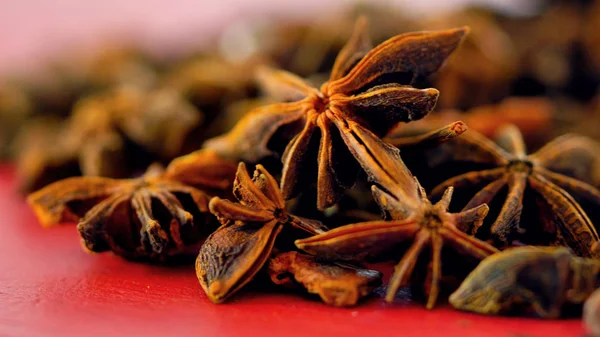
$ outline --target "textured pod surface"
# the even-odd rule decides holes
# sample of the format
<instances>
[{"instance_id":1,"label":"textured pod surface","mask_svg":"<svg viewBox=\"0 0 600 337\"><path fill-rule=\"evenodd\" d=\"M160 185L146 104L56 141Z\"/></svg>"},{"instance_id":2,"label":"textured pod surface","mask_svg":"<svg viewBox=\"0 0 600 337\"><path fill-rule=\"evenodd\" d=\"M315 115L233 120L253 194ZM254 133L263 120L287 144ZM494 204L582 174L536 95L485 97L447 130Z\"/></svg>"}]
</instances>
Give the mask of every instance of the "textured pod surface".
<instances>
[{"instance_id":1,"label":"textured pod surface","mask_svg":"<svg viewBox=\"0 0 600 337\"><path fill-rule=\"evenodd\" d=\"M382 273L376 271L357 267L347 264L338 264L329 262L319 261L313 256L294 252L287 252L275 256L269 261L268 272L273 282L277 284L286 285L300 284L310 293L317 294L326 304L343 307L354 306L363 297L367 296L373 289L381 284Z\"/></svg>"},{"instance_id":2,"label":"textured pod surface","mask_svg":"<svg viewBox=\"0 0 600 337\"><path fill-rule=\"evenodd\" d=\"M488 206L483 203L457 213L449 213L448 208L452 199L453 187L447 189L438 203L434 204L428 199L425 191L405 165L400 157L400 151L395 147L382 141L374 134L358 124L336 119L336 124L343 132L345 142L369 177L376 185L372 186L373 197L380 207L385 219L380 221L372 221L346 225L312 237L295 241L297 247L319 257L334 260L365 260L380 258L386 258L402 244L411 243L396 266L387 288L386 301L392 302L401 286L408 284L420 256L429 248L431 262L428 267L425 288L428 300L427 307L432 308L437 300L442 272L442 249L446 246L479 260L497 252L496 248L465 233L479 227L488 212ZM430 135L431 139L437 139L440 135L437 131ZM444 130L441 135L448 135Z\"/></svg>"},{"instance_id":3,"label":"textured pod surface","mask_svg":"<svg viewBox=\"0 0 600 337\"><path fill-rule=\"evenodd\" d=\"M244 163L239 163L233 187L233 194L237 200L237 203L216 197L211 200L209 206L210 210L223 225L209 236L200 249L196 263L196 274L203 289L212 302L220 303L226 300L254 278L257 272L261 270L273 251L278 236L284 228L294 228L312 235L327 230L321 223L297 217L287 213L284 201L276 181L261 165L257 165L253 177L249 175Z\"/></svg>"},{"instance_id":4,"label":"textured pod surface","mask_svg":"<svg viewBox=\"0 0 600 337\"><path fill-rule=\"evenodd\" d=\"M262 69L259 79L272 97L293 97L296 101L271 105L254 110L241 119L229 133L209 140L205 144L205 148L214 150L224 157L254 162L273 154L282 154L283 167L282 192L285 199L290 199L309 188L317 177L317 208L323 210L335 204L347 189L353 186L359 170L342 138L347 137L333 120L338 119L354 122L382 137L397 124L421 119L435 107L439 94L435 89L418 89L411 86L417 79L434 73L458 46L468 31L466 27L434 32L418 32L398 35L369 50L370 44L364 19L359 19L348 42L338 55L329 79L319 90L297 76L281 71ZM287 145L283 151L279 143ZM279 152L269 147L280 147ZM316 169L313 163L316 159Z\"/></svg>"},{"instance_id":5,"label":"textured pod surface","mask_svg":"<svg viewBox=\"0 0 600 337\"><path fill-rule=\"evenodd\" d=\"M485 314L503 314L526 311L531 311L543 318L555 318L560 316L564 303L582 303L598 285L597 277L600 271L600 264L596 261L579 258L571 254L568 249L561 247L533 247L529 246L508 249L486 259L467 277L458 290L450 296L450 304L459 309Z\"/></svg>"},{"instance_id":6,"label":"textured pod surface","mask_svg":"<svg viewBox=\"0 0 600 337\"><path fill-rule=\"evenodd\" d=\"M162 260L170 256L190 253L215 227L214 219L208 212L208 201L210 197L203 191L163 177L163 170L154 166L141 178L121 180L95 177L83 177L69 178L52 184L30 195L28 201L42 225L49 226L65 222L78 222L77 228L80 234L84 248L92 252L101 252L109 250L127 258L138 259Z\"/></svg>"},{"instance_id":7,"label":"textured pod surface","mask_svg":"<svg viewBox=\"0 0 600 337\"><path fill-rule=\"evenodd\" d=\"M483 203L498 205L501 201L501 206L494 210L495 218L486 219L482 231L475 233L479 237L490 240L495 246L502 248L511 246L515 241L535 245L562 245L570 248L578 255L584 257L597 257L600 253L597 248L600 238L589 214L597 216L597 208L600 204L600 191L590 184L594 183L595 161L589 158L589 151L585 151L592 141L582 136L564 136L551 141L535 153L528 155L521 132L514 126L510 125L499 129L495 142L472 130L440 146L443 160L457 161L456 165L487 165L488 168L467 172L446 180L434 188L431 194L435 198L439 198L448 187L454 186L458 193L464 193L463 197L468 196L464 209ZM588 153L577 160L577 153ZM522 224L521 220L526 214L528 221ZM573 177L563 174L573 172ZM527 209L524 205L531 205Z\"/></svg>"}]
</instances>

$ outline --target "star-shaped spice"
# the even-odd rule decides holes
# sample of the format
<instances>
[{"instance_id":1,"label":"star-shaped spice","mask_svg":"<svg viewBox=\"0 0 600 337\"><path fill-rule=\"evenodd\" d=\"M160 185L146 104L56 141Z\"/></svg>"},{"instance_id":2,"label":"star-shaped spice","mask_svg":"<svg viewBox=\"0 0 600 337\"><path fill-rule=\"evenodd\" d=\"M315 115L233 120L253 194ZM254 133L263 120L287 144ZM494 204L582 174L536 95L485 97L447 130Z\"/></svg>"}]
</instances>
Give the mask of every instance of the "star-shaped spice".
<instances>
[{"instance_id":1,"label":"star-shaped spice","mask_svg":"<svg viewBox=\"0 0 600 337\"><path fill-rule=\"evenodd\" d=\"M215 150L222 156L253 162L282 150L283 172L281 186L283 197L287 199L294 197L313 183L316 176L318 197L317 208L324 209L334 204L345 190L354 184L359 167L342 143L340 132L331 121L335 118L355 121L381 137L397 123L420 119L433 109L439 96L436 89L417 89L410 86L416 79L434 73L456 48L468 31L466 27L436 32L417 32L398 35L371 49L364 20L358 20L353 35L337 57L329 79L317 90L299 77L283 71L266 70L262 75L265 88L275 96L291 99L295 102L275 104L256 109L243 118L229 133L206 142L205 147ZM312 165L316 157L317 169Z\"/></svg>"},{"instance_id":2,"label":"star-shaped spice","mask_svg":"<svg viewBox=\"0 0 600 337\"><path fill-rule=\"evenodd\" d=\"M238 203L216 197L209 202L210 211L217 216L222 226L209 236L201 248L196 263L197 276L202 287L211 301L218 303L223 302L250 281L269 259L282 230L295 228L312 235L324 232L326 228L318 222L297 217L286 212L284 200L274 178L261 165L257 165L253 178L249 176L244 163L240 162L234 183L233 193Z\"/></svg>"},{"instance_id":3,"label":"star-shaped spice","mask_svg":"<svg viewBox=\"0 0 600 337\"><path fill-rule=\"evenodd\" d=\"M381 284L382 273L376 271L362 268L348 264L320 261L313 256L292 251L276 255L269 261L268 272L273 282L280 285L294 286L299 283L311 293L318 294L325 303L335 306L342 307L355 306L361 297L368 295L375 288Z\"/></svg>"},{"instance_id":4,"label":"star-shaped spice","mask_svg":"<svg viewBox=\"0 0 600 337\"><path fill-rule=\"evenodd\" d=\"M373 134L357 123L345 123L342 119L336 121L357 159L370 177L378 185L372 187L373 194L387 220L364 222L343 226L313 237L296 241L297 247L317 256L329 259L356 260L383 258L401 242L414 241L396 266L387 290L386 301L392 301L400 287L408 282L419 256L425 247L431 247L431 261L428 278L429 279L427 308L433 308L439 292L439 283L441 276L441 251L446 244L460 252L481 259L497 252L496 248L463 232L472 225L479 225L488 213L488 205L482 204L459 213L449 213L448 209L453 191L452 187L448 188L439 202L434 205L429 201L424 190L408 170L400 158L398 149L380 140Z\"/></svg>"},{"instance_id":5,"label":"star-shaped spice","mask_svg":"<svg viewBox=\"0 0 600 337\"><path fill-rule=\"evenodd\" d=\"M550 142L535 153L527 155L521 132L515 126L507 126L499 130L497 139L498 144L473 131L444 144L450 147L444 151L451 158L458 161L489 165L489 169L468 172L449 179L439 185L432 191L432 195L439 195L450 186L454 186L457 190L475 188L479 190L465 206L465 210L480 204L492 202L504 190L508 190L505 200L490 229L492 239L498 246L509 246L514 241L521 230L520 223L526 191L529 187L534 193L539 213L538 219L542 224L540 231L531 223L523 224L526 232L525 240L533 240L529 244L548 244L569 246L577 255L587 257L598 256L598 246L599 236L588 216L574 197L586 199L596 205L600 205L600 191L584 181L594 181L596 159L592 140L585 137L572 134L560 137ZM535 242L545 233L552 233L556 242ZM475 234L480 226L476 226L470 230Z\"/></svg>"},{"instance_id":6,"label":"star-shaped spice","mask_svg":"<svg viewBox=\"0 0 600 337\"><path fill-rule=\"evenodd\" d=\"M28 201L42 225L47 226L67 222L78 222L77 228L81 236L84 248L92 252L101 252L109 250L127 258L162 260L169 256L193 252L202 240L215 228L213 218L208 211L208 203L211 196L202 190L182 183L172 178L179 173L180 169L171 169L166 173L158 166L151 166L142 177L134 179L115 179L96 177L73 177L53 183L29 196ZM223 179L206 179L205 189L217 190L224 187ZM228 171L232 180L234 167L220 165L221 177ZM210 156L203 159L210 161Z\"/></svg>"}]
</instances>

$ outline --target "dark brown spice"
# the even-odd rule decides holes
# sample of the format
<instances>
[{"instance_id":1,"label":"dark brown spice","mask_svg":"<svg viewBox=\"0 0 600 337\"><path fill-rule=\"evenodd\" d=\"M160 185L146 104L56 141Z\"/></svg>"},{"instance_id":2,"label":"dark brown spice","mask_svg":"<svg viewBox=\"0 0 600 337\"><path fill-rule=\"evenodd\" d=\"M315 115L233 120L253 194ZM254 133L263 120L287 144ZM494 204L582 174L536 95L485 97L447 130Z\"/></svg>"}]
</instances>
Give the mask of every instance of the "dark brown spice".
<instances>
[{"instance_id":1,"label":"dark brown spice","mask_svg":"<svg viewBox=\"0 0 600 337\"><path fill-rule=\"evenodd\" d=\"M401 286L407 284L419 257L426 245L431 247L431 262L425 291L428 295L427 307L432 308L435 304L439 291L439 284L441 277L441 250L447 244L462 253L481 259L497 252L494 247L463 232L470 227L480 225L488 212L488 205L482 204L459 213L449 213L448 209L454 188L449 187L440 201L436 205L430 202L424 190L408 170L402 161L397 148L381 141L372 133L355 123L345 124L343 120L336 120L351 150L363 168L376 185L372 187L373 194L387 220L375 221L346 225L313 237L296 241L297 247L320 257L339 260L360 260L370 258L381 258L401 242L414 241L397 265L388 286L386 301L391 302Z\"/></svg>"},{"instance_id":2,"label":"dark brown spice","mask_svg":"<svg viewBox=\"0 0 600 337\"><path fill-rule=\"evenodd\" d=\"M555 241L543 243L570 247L577 255L587 257L598 256L598 244L599 238L596 230L586 213L572 195L584 198L596 205L600 205L600 192L587 182L594 182L595 169L584 169L595 162L595 153L589 151L591 140L585 137L572 134L557 138L533 154L527 155L521 134L515 126L508 126L499 131L497 144L475 132L471 131L445 144L448 148L444 151L454 160L464 162L474 162L491 165L490 169L468 172L447 180L431 191L434 196L441 196L448 187L453 186L458 190L479 186L483 186L465 206L465 210L484 203L490 203L503 188L508 188L508 194L497 217L491 225L490 231L493 242L500 247L511 246L521 229L530 232L526 235L531 241L540 231L553 233ZM526 187L535 191L540 209L541 230L530 224L519 227ZM473 227L469 232L477 234L479 227ZM573 177L561 173L573 174Z\"/></svg>"},{"instance_id":3,"label":"dark brown spice","mask_svg":"<svg viewBox=\"0 0 600 337\"><path fill-rule=\"evenodd\" d=\"M358 19L353 35L337 57L329 80L322 85L319 91L297 76L283 71L265 70L266 75L262 76L267 87L275 90L274 96L292 98L296 102L276 104L255 110L242 119L229 133L206 142L205 147L216 151L222 156L252 162L273 154L273 150L268 147L275 142L288 142L282 157L284 166L281 187L284 198L289 199L297 195L313 182L316 173L318 195L317 206L321 210L333 205L339 198L342 192L354 184L359 167L352 161L350 152L341 145L340 131L335 128L332 121L336 118L355 121L379 135L383 135L399 122L420 119L434 108L439 92L434 89L419 90L410 86L417 78L426 76L436 71L456 48L468 31L467 27L437 32L417 32L395 36L372 49L366 31L366 22ZM317 157L318 167L316 172L311 169L313 159ZM276 139L276 135L285 137L283 141Z\"/></svg>"},{"instance_id":4,"label":"dark brown spice","mask_svg":"<svg viewBox=\"0 0 600 337\"><path fill-rule=\"evenodd\" d=\"M281 231L288 227L293 227L312 235L324 232L327 228L318 222L294 216L286 212L284 199L275 180L261 165L257 165L254 176L250 177L243 162L238 167L233 189L233 193L238 203L216 197L211 200L209 206L212 213L217 216L222 226L209 236L201 248L196 263L196 273L202 287L211 301L217 303L223 302L249 282L269 259Z\"/></svg>"},{"instance_id":5,"label":"dark brown spice","mask_svg":"<svg viewBox=\"0 0 600 337\"><path fill-rule=\"evenodd\" d=\"M211 197L202 190L186 185L173 178L186 174L193 174L194 170L184 165L179 165L165 172L158 166L151 166L143 177L120 180L97 177L73 177L52 184L30 195L28 201L42 225L49 226L65 222L78 222L77 228L81 236L84 248L93 252L112 251L127 258L138 259L163 260L169 256L193 253L202 241L215 227L212 215L208 214L208 202ZM229 185L223 180L228 168L209 155L199 159L196 154L196 161L204 161L203 165L193 163L198 167L210 167L211 163L220 167L202 172L195 171L196 175L204 175L205 179L192 179L197 185L209 190L214 191ZM210 172L220 172L214 179L209 178Z\"/></svg>"},{"instance_id":6,"label":"dark brown spice","mask_svg":"<svg viewBox=\"0 0 600 337\"><path fill-rule=\"evenodd\" d=\"M600 286L598 279L600 272L600 264L597 260L580 258L573 255L568 249L561 247L520 247L509 249L489 257L482 261L465 280L457 291L450 296L450 303L455 307L462 310L472 311L483 314L505 314L521 310L531 310L542 318L556 318L560 316L563 306L568 303L582 304L596 288Z\"/></svg>"}]
</instances>

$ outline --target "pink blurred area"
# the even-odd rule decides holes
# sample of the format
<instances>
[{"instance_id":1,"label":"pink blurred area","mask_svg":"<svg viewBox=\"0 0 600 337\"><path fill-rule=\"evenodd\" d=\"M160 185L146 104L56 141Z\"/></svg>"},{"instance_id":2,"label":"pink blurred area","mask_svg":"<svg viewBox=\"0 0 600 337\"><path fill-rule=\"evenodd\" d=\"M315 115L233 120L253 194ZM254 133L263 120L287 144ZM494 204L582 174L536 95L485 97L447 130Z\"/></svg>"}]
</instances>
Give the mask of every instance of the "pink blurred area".
<instances>
[{"instance_id":1,"label":"pink blurred area","mask_svg":"<svg viewBox=\"0 0 600 337\"><path fill-rule=\"evenodd\" d=\"M309 19L327 14L334 16L342 9L356 2L351 0L172 0L106 0L100 1L78 0L0 0L0 75L9 74L35 73L46 60L74 52L84 53L103 43L138 43L144 48L164 54L177 54L187 47L200 48L211 42L226 26L236 22L277 18L286 20ZM523 12L536 1L504 0L434 0L424 1L398 0L388 1L364 0L369 3L391 4L415 15L433 11L447 11L474 3L491 5Z\"/></svg>"}]
</instances>

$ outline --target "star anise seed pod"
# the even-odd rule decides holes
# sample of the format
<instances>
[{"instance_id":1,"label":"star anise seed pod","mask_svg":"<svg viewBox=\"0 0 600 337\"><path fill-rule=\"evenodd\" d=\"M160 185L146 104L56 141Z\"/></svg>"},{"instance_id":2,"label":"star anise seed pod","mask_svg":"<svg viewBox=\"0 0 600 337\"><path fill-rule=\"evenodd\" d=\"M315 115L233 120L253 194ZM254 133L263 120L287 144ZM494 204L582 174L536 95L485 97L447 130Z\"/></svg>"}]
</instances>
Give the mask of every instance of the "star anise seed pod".
<instances>
[{"instance_id":1,"label":"star anise seed pod","mask_svg":"<svg viewBox=\"0 0 600 337\"><path fill-rule=\"evenodd\" d=\"M544 230L554 232L557 240L552 244L569 246L577 255L585 257L599 256L598 247L599 236L588 216L573 196L581 197L592 202L596 205L600 205L600 191L584 181L591 180L595 171L583 169L595 161L587 155L590 141L585 137L571 134L560 137L547 144L535 153L527 155L521 132L515 126L507 126L498 131L498 144L473 131L469 132L444 145L450 146L448 154L455 160L491 165L489 169L468 172L449 179L440 184L432 192L433 196L439 195L450 186L454 186L457 190L481 186L481 188L465 206L465 210L484 203L490 203L504 189L508 188L508 193L500 211L490 229L493 241L499 246L510 246L518 233L526 188L531 188L535 193L540 209L540 217ZM480 226L474 226L469 232L476 233ZM534 231L530 225L524 224L525 230ZM573 178L558 172L573 173ZM528 237L535 236L529 232Z\"/></svg>"},{"instance_id":2,"label":"star anise seed pod","mask_svg":"<svg viewBox=\"0 0 600 337\"><path fill-rule=\"evenodd\" d=\"M500 314L513 313L517 310L533 311L542 318L558 318L565 305L582 304L600 284L598 280L600 273L600 262L596 259L588 259L575 256L570 250L564 247L546 247L524 246L511 248L483 260L467 277L461 285L449 298L449 302L457 309L485 314Z\"/></svg>"},{"instance_id":3,"label":"star anise seed pod","mask_svg":"<svg viewBox=\"0 0 600 337\"><path fill-rule=\"evenodd\" d=\"M435 32L417 32L398 35L371 49L366 30L366 20L358 20L353 34L336 59L329 80L318 89L313 87L299 77L284 71L269 70L263 77L267 87L276 90L275 96L293 98L295 102L275 104L256 109L244 117L228 134L206 141L205 146L226 157L255 162L274 153L271 147L288 142L281 158L284 166L281 187L283 198L290 199L312 184L316 175L318 197L316 206L321 210L333 205L345 190L354 184L359 168L348 151L341 143L340 131L331 123L334 118L356 121L379 136L383 136L397 123L420 119L433 109L439 96L436 89L417 89L410 86L416 79L434 73L457 47L468 31L466 27ZM318 165L317 170L311 169L316 157Z\"/></svg>"},{"instance_id":4,"label":"star anise seed pod","mask_svg":"<svg viewBox=\"0 0 600 337\"><path fill-rule=\"evenodd\" d=\"M127 258L154 259L161 260L168 256L190 252L198 248L199 243L215 228L208 207L210 196L202 190L184 184L172 178L179 173L180 168L170 169L167 174L158 166L151 166L143 177L132 179L115 179L96 177L73 177L56 182L30 195L28 201L42 225L48 226L66 222L78 222L77 228L81 236L84 248L93 252L112 251ZM207 179L208 184L204 185L206 189L217 190L225 185L221 179ZM210 155L199 160L210 161ZM226 165L222 170L227 171Z\"/></svg>"},{"instance_id":5,"label":"star anise seed pod","mask_svg":"<svg viewBox=\"0 0 600 337\"><path fill-rule=\"evenodd\" d=\"M357 123L344 124L343 120L337 120L343 135L347 135L347 140L355 156L369 176L377 184L372 187L373 195L387 220L364 222L343 226L313 237L296 241L297 247L319 257L340 260L357 260L382 258L399 243L407 241L414 241L397 265L388 286L386 300L391 303L399 288L407 283L419 256L427 245L431 248L431 261L426 289L428 296L427 307L432 308L435 304L439 291L441 272L442 247L449 245L460 252L481 259L497 252L496 248L463 232L468 226L480 224L488 213L488 206L484 204L456 213L448 212L453 190L450 186L436 205L430 202L424 190L402 162L397 148L382 141L375 135Z\"/></svg>"},{"instance_id":6,"label":"star anise seed pod","mask_svg":"<svg viewBox=\"0 0 600 337\"><path fill-rule=\"evenodd\" d=\"M215 197L209 203L210 211L217 216L222 226L209 236L201 248L196 263L196 273L202 287L211 301L215 303L223 302L250 281L269 259L274 248L278 236L285 227L294 227L312 235L324 232L326 228L318 222L294 216L286 212L284 199L275 180L261 165L257 165L252 179L248 173L245 165L242 161L238 167L233 189L233 193L239 203Z\"/></svg>"}]
</instances>

